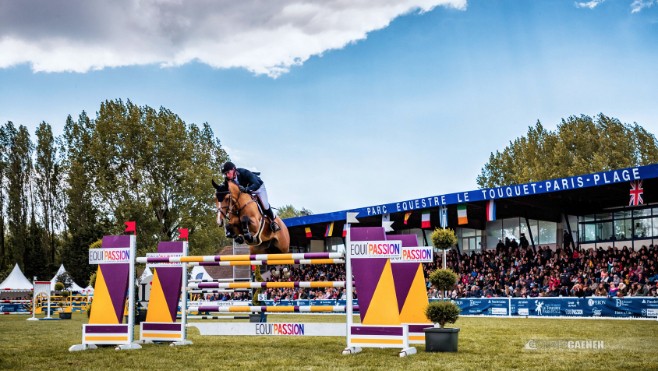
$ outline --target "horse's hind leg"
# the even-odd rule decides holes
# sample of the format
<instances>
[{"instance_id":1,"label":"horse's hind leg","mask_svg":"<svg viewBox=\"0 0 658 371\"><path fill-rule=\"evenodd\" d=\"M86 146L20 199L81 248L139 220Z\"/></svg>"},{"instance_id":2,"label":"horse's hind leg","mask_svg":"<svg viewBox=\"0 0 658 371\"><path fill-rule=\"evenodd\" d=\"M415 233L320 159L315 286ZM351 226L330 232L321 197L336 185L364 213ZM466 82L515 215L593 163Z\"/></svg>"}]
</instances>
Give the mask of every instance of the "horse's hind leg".
<instances>
[{"instance_id":1,"label":"horse's hind leg","mask_svg":"<svg viewBox=\"0 0 658 371\"><path fill-rule=\"evenodd\" d=\"M268 245L265 250L267 254L276 254L281 253L281 252L275 244L273 239L268 242Z\"/></svg>"}]
</instances>

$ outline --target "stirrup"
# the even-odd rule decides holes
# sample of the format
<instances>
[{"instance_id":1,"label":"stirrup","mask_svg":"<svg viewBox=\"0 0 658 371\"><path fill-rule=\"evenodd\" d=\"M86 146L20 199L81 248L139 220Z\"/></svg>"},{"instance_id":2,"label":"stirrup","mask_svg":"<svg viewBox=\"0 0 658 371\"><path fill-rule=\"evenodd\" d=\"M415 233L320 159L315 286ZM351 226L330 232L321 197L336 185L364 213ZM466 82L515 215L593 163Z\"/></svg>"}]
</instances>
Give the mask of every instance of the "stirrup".
<instances>
[{"instance_id":1,"label":"stirrup","mask_svg":"<svg viewBox=\"0 0 658 371\"><path fill-rule=\"evenodd\" d=\"M270 223L270 228L272 231L273 232L277 232L281 229L278 225L274 220L271 220Z\"/></svg>"}]
</instances>

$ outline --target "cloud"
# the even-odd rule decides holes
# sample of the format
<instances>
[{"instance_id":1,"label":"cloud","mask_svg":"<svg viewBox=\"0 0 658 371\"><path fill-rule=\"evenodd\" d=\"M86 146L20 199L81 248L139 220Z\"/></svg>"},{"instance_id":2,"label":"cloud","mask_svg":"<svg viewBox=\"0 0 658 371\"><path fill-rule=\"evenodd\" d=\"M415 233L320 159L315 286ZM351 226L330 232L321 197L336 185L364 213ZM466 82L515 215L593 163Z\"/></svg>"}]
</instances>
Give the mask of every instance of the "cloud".
<instances>
[{"instance_id":1,"label":"cloud","mask_svg":"<svg viewBox=\"0 0 658 371\"><path fill-rule=\"evenodd\" d=\"M194 1L172 0L125 0L103 1L73 0L0 0L0 69L29 62L34 72L84 72L114 67L153 64L165 66L178 66L194 61L204 63L215 68L243 68L255 73L276 77L303 63L312 56L331 50L342 48L349 44L366 38L368 33L388 26L396 17L413 12L427 12L438 6L466 10L467 0L244 0L200 0Z\"/></svg>"},{"instance_id":2,"label":"cloud","mask_svg":"<svg viewBox=\"0 0 658 371\"><path fill-rule=\"evenodd\" d=\"M590 0L592 1L582 2L576 2L575 5L578 8L584 8L593 9L606 0Z\"/></svg>"},{"instance_id":3,"label":"cloud","mask_svg":"<svg viewBox=\"0 0 658 371\"><path fill-rule=\"evenodd\" d=\"M649 8L658 3L658 0L633 0L631 4L631 13L637 13L645 8ZM592 1L580 2L576 2L575 5L578 8L583 8L594 9L606 0L590 0Z\"/></svg>"},{"instance_id":4,"label":"cloud","mask_svg":"<svg viewBox=\"0 0 658 371\"><path fill-rule=\"evenodd\" d=\"M651 7L658 2L655 0L633 0L633 1L631 5L631 13L636 13L641 11L642 9Z\"/></svg>"}]
</instances>

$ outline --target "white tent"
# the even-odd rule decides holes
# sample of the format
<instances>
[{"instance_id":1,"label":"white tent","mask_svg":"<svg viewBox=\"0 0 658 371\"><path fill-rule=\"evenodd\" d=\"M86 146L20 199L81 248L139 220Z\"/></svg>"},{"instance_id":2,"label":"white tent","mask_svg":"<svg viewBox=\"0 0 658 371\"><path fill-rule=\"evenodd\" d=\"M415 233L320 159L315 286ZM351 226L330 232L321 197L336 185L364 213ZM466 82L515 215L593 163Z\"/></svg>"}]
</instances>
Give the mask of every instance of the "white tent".
<instances>
[{"instance_id":1,"label":"white tent","mask_svg":"<svg viewBox=\"0 0 658 371\"><path fill-rule=\"evenodd\" d=\"M151 283L153 274L149 267L146 267L142 273L139 279L138 278L138 283L142 284L143 283Z\"/></svg>"},{"instance_id":2,"label":"white tent","mask_svg":"<svg viewBox=\"0 0 658 371\"><path fill-rule=\"evenodd\" d=\"M194 266L192 269L190 276L190 279L195 280L212 280L213 278L207 272L203 266Z\"/></svg>"},{"instance_id":3,"label":"white tent","mask_svg":"<svg viewBox=\"0 0 658 371\"><path fill-rule=\"evenodd\" d=\"M25 276L22 272L17 263L16 263L14 268L7 278L0 284L0 290L9 291L7 292L18 291L30 291L33 289L33 285Z\"/></svg>"},{"instance_id":4,"label":"white tent","mask_svg":"<svg viewBox=\"0 0 658 371\"><path fill-rule=\"evenodd\" d=\"M55 285L57 282L57 277L66 272L66 268L65 270L63 263L59 268L57 272L54 277L50 280L51 284L51 291L55 291ZM78 284L73 281L69 289L71 292L81 292L85 289L81 287Z\"/></svg>"}]
</instances>

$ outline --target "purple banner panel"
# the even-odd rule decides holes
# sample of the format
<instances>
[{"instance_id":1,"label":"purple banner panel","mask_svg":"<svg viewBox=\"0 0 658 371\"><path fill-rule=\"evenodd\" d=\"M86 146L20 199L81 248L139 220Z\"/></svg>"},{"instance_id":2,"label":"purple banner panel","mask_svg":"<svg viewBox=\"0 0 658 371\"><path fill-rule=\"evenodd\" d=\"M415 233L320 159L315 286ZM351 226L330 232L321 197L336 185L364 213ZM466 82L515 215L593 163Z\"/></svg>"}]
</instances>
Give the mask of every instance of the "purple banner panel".
<instances>
[{"instance_id":1,"label":"purple banner panel","mask_svg":"<svg viewBox=\"0 0 658 371\"><path fill-rule=\"evenodd\" d=\"M129 327L128 325L85 325L84 328L84 334L94 334L115 333L128 333Z\"/></svg>"},{"instance_id":2,"label":"purple banner panel","mask_svg":"<svg viewBox=\"0 0 658 371\"><path fill-rule=\"evenodd\" d=\"M101 270L107 286L114 308L117 321L121 324L123 317L125 301L128 289L129 275L130 264L99 264ZM118 235L116 236L104 236L102 240L102 248L130 248L130 235ZM131 256L132 260L135 258Z\"/></svg>"},{"instance_id":3,"label":"purple banner panel","mask_svg":"<svg viewBox=\"0 0 658 371\"><path fill-rule=\"evenodd\" d=\"M373 336L403 336L403 327L369 326L352 326L350 330L352 335L357 335L366 336L364 335Z\"/></svg>"},{"instance_id":4,"label":"purple banner panel","mask_svg":"<svg viewBox=\"0 0 658 371\"><path fill-rule=\"evenodd\" d=\"M181 331L181 323L151 323L143 322L142 325L142 329L145 331Z\"/></svg>"}]
</instances>

